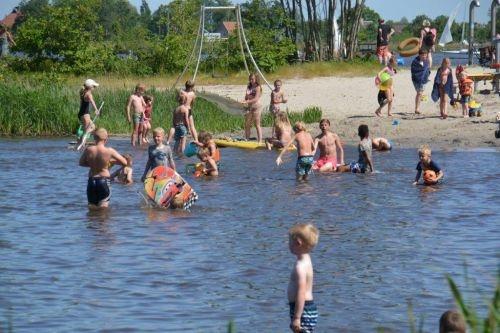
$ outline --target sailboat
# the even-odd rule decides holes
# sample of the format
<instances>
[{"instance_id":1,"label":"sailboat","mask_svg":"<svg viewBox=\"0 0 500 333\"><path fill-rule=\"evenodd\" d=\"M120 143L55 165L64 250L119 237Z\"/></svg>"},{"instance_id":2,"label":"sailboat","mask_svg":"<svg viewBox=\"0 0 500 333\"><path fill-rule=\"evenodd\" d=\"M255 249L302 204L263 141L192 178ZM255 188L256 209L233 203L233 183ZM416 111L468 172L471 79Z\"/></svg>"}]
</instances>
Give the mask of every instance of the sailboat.
<instances>
[{"instance_id":1,"label":"sailboat","mask_svg":"<svg viewBox=\"0 0 500 333\"><path fill-rule=\"evenodd\" d=\"M438 44L443 47L447 44L454 41L451 32L451 28L454 21L458 13L460 6L466 3L459 2L453 11L451 12L446 25L440 38ZM459 50L444 50L441 52L448 56L457 55L468 55L468 48L463 48ZM463 45L468 45L468 42L464 39L465 27L465 21L467 6L465 6L463 23L462 26L462 34L461 39ZM476 53L477 51L473 51Z\"/></svg>"}]
</instances>

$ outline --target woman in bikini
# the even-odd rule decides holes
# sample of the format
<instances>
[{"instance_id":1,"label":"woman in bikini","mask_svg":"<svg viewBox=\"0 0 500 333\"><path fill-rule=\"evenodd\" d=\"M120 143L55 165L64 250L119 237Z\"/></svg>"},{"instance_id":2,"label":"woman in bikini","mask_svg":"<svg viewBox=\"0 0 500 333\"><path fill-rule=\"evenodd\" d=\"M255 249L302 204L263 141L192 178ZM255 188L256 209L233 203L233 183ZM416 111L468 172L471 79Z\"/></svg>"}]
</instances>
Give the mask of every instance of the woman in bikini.
<instances>
[{"instance_id":1,"label":"woman in bikini","mask_svg":"<svg viewBox=\"0 0 500 333\"><path fill-rule=\"evenodd\" d=\"M250 137L251 127L254 123L256 128L257 134L257 140L260 144L262 141L261 116L262 109L262 105L260 100L262 93L262 88L259 82L258 77L254 74L249 75L249 83L248 83L244 101L242 103L247 106L245 114L245 137L248 141Z\"/></svg>"}]
</instances>

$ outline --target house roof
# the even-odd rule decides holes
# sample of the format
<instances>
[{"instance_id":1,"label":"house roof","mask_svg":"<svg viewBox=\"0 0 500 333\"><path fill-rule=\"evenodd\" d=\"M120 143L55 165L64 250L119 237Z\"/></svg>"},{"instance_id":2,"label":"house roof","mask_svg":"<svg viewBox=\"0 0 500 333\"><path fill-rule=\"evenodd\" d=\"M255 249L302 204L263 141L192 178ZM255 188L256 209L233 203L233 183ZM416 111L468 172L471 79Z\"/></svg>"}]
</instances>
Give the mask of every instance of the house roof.
<instances>
[{"instance_id":1,"label":"house roof","mask_svg":"<svg viewBox=\"0 0 500 333\"><path fill-rule=\"evenodd\" d=\"M4 17L4 19L0 20L0 23L10 29L11 28L13 27L17 18L20 14L19 12L13 12Z\"/></svg>"},{"instance_id":2,"label":"house roof","mask_svg":"<svg viewBox=\"0 0 500 333\"><path fill-rule=\"evenodd\" d=\"M237 23L233 21L223 21L222 24L224 27L228 32L228 33L232 33L236 28L237 27L236 25Z\"/></svg>"}]
</instances>

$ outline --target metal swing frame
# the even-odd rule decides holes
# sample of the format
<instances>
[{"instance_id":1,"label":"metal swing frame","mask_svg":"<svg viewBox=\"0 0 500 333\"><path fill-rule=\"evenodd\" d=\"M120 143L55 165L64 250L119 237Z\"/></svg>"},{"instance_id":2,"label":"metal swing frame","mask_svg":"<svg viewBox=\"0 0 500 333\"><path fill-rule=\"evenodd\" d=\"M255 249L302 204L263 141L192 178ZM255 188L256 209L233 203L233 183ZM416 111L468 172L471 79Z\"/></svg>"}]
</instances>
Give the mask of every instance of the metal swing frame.
<instances>
[{"instance_id":1,"label":"metal swing frame","mask_svg":"<svg viewBox=\"0 0 500 333\"><path fill-rule=\"evenodd\" d=\"M246 72L250 74L245 54L245 50L246 50L251 61L258 74L264 81L269 89L272 91L273 89L259 68L252 54L247 41L241 17L241 8L239 4L235 6L201 6L200 11L200 18L197 36L191 53L183 70L175 82L172 88L176 87L179 81L185 74L188 70L195 55L197 52L197 57L195 69L192 78L192 82L195 82L198 73L205 36L204 37L205 23L205 13L208 11L213 11L234 10L236 15L238 38L241 52Z\"/></svg>"}]
</instances>

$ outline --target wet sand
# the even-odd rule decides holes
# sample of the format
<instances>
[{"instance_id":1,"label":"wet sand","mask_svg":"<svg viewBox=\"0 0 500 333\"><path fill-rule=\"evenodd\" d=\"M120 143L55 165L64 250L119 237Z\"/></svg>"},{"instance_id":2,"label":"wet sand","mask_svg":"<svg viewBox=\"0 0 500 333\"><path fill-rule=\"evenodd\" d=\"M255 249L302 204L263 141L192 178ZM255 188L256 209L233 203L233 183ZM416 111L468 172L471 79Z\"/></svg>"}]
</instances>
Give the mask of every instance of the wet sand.
<instances>
[{"instance_id":1,"label":"wet sand","mask_svg":"<svg viewBox=\"0 0 500 333\"><path fill-rule=\"evenodd\" d=\"M414 110L415 91L411 81L410 71L402 69L394 78L395 98L391 117L387 117L387 108L383 109L383 117L376 117L374 112L377 107L377 90L372 77L325 77L309 79L299 79L285 80L282 85L288 97L287 107L289 111L301 111L310 106L318 106L323 110L323 117L331 120L333 130L338 133L346 144L354 144L357 140L357 127L361 124L369 125L372 137L384 136L393 141L396 147L417 147L423 144L429 144L433 147L442 149L451 148L500 147L500 139L495 139L494 132L498 127L495 118L500 109L500 99L497 94L480 94L480 90L491 89L491 83L479 83L474 98L477 102L482 103L482 117L462 118L461 105L455 110L452 106L448 106L448 117L445 121L439 117L439 104L432 101L430 97L435 70L431 74L431 80L425 88L425 94L429 99L421 104L421 115L415 115ZM199 89L218 94L237 101L244 99L245 85L214 85L198 87ZM270 90L264 85L263 105L269 105ZM312 134L319 132L316 125L310 124ZM471 72L478 72L480 68L471 70ZM254 129L251 134L255 136Z\"/></svg>"}]
</instances>

